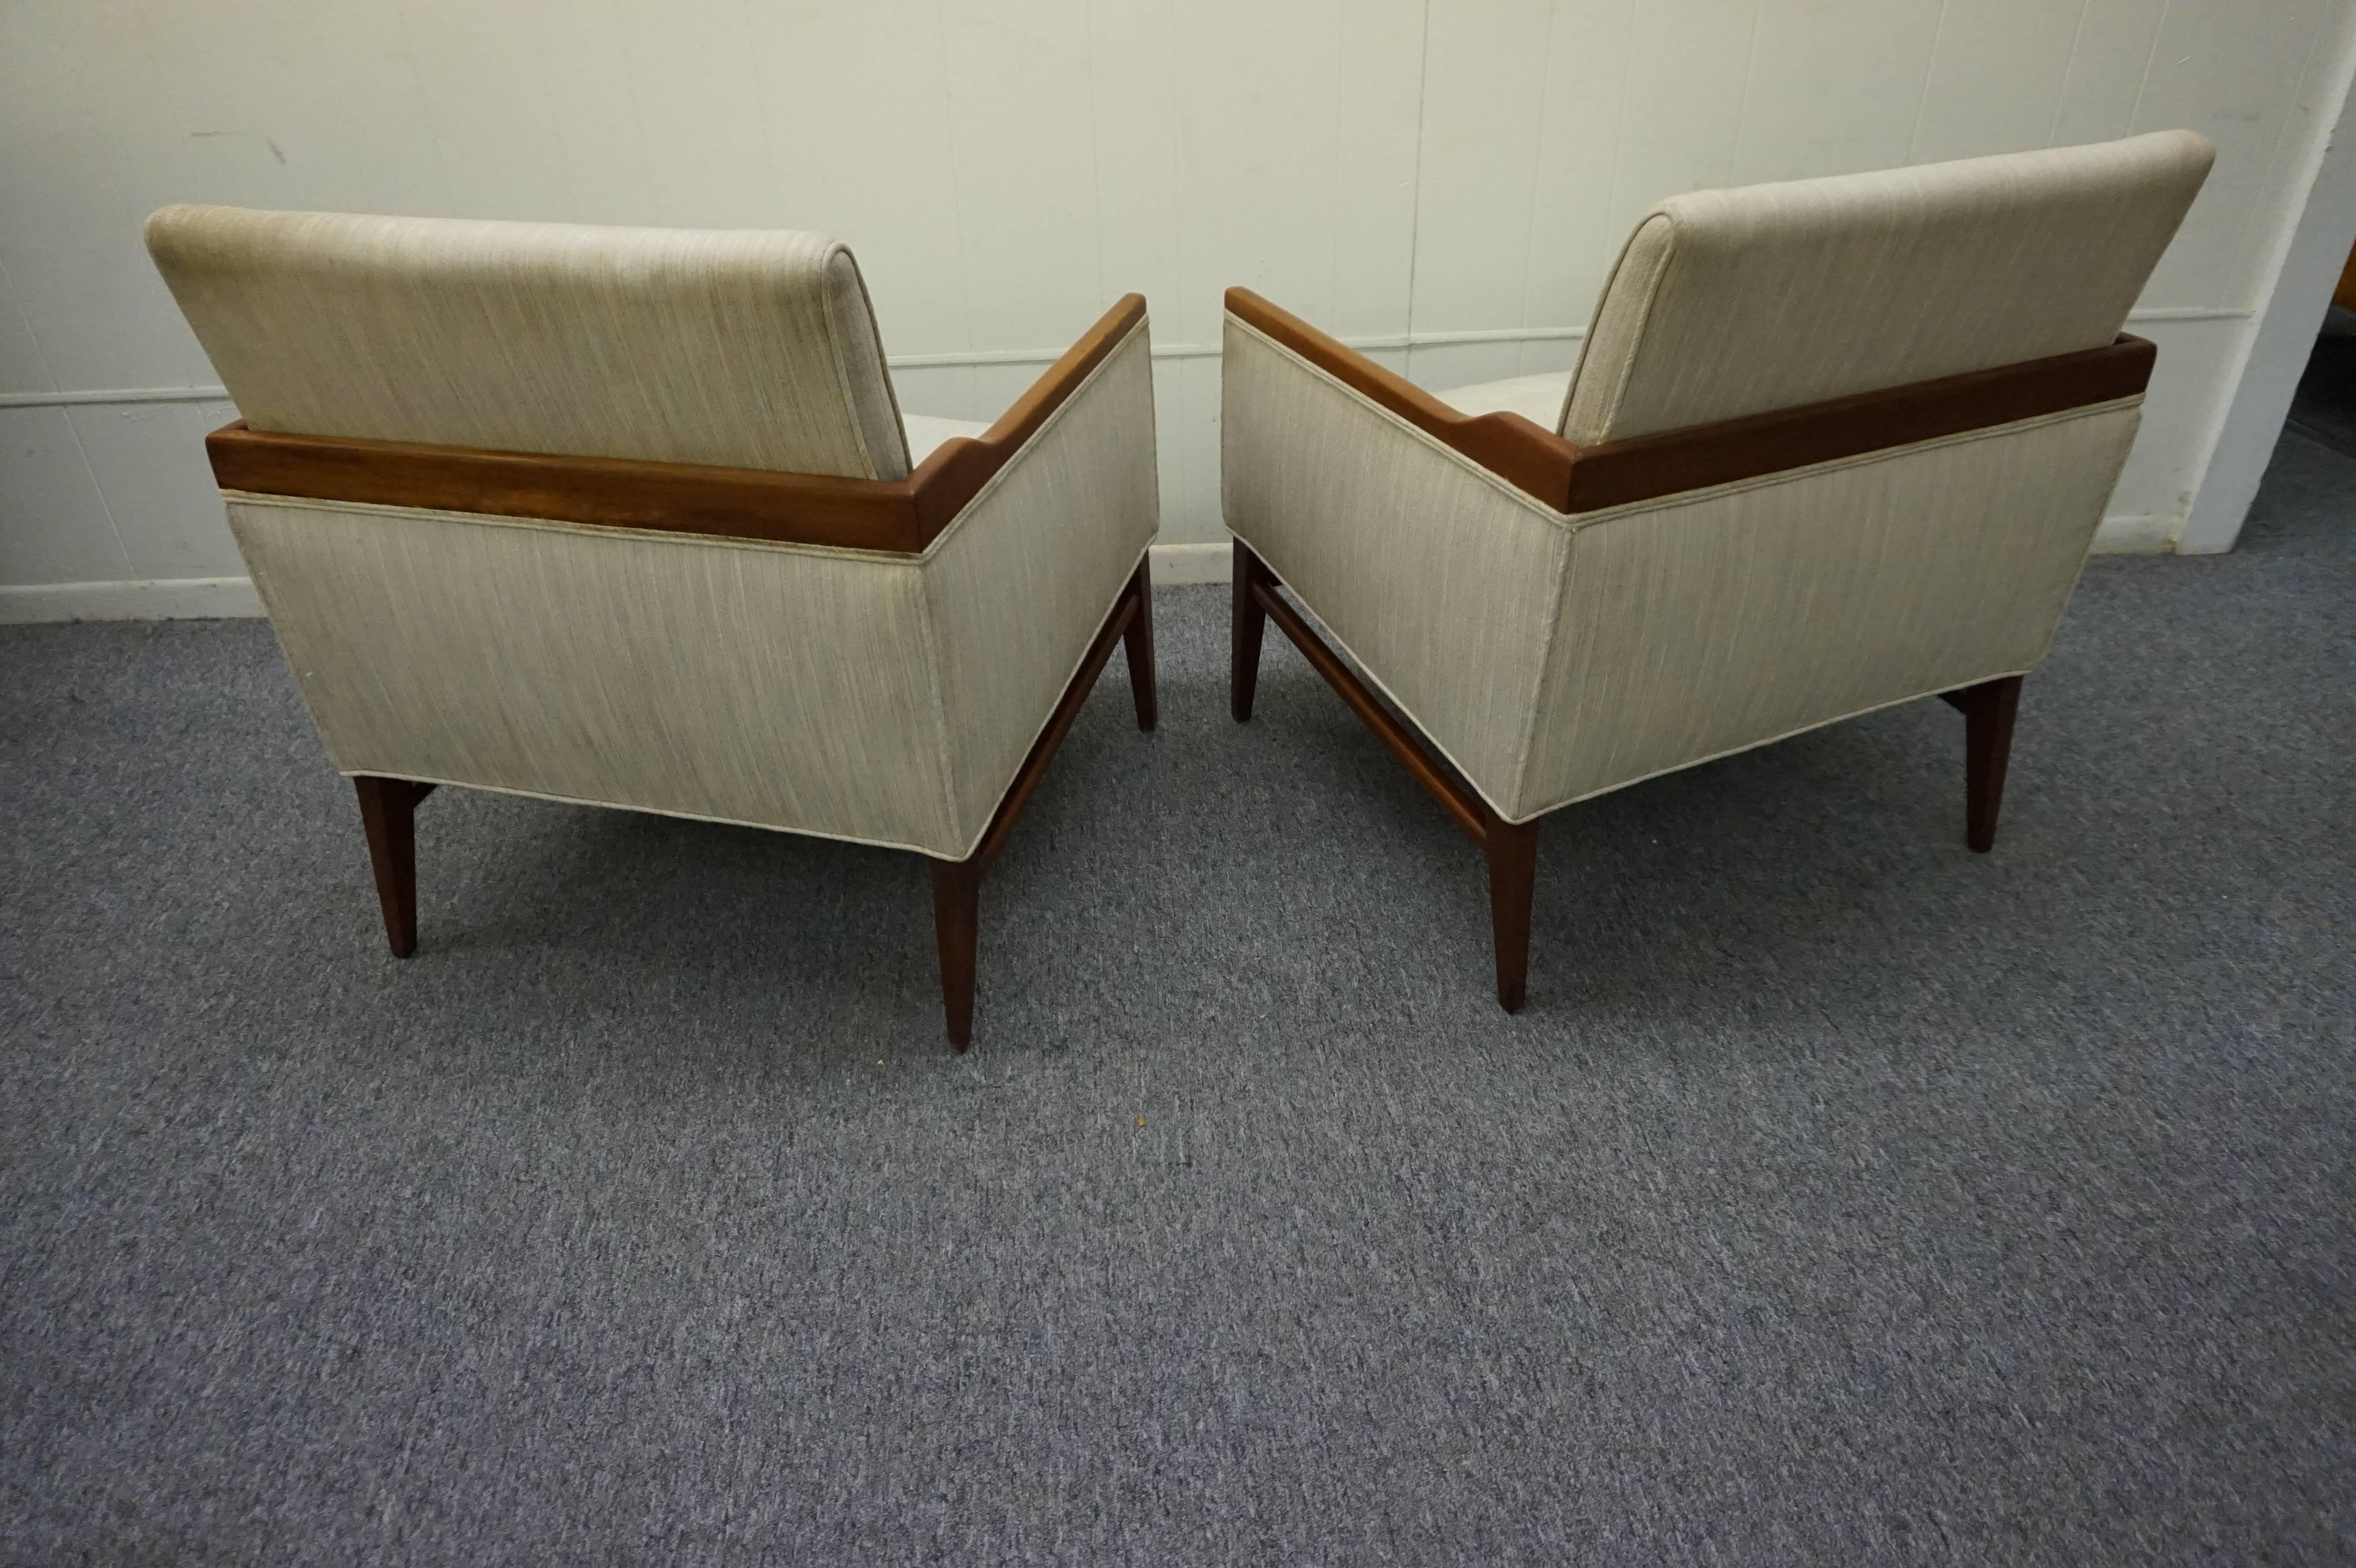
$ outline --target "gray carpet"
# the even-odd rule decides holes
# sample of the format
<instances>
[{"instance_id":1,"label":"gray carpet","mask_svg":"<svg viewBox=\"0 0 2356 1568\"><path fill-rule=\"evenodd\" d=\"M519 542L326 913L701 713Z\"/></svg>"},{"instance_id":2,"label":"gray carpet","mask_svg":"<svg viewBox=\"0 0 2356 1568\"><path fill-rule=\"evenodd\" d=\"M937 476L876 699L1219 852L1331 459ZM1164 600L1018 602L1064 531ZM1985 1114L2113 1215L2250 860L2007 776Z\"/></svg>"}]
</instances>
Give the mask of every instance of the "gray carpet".
<instances>
[{"instance_id":1,"label":"gray carpet","mask_svg":"<svg viewBox=\"0 0 2356 1568\"><path fill-rule=\"evenodd\" d=\"M28 1563L2012 1563L2347 1561L2356 1551L2356 1101L2351 797L2356 462L2290 437L2234 557L2095 561L2023 709L2001 842L1985 859L1962 846L1961 721L1935 701L1887 712L1573 807L1543 837L1529 1011L1494 1008L1478 856L1274 633L1256 723L1226 718L1224 591L1164 591L1162 731L1135 733L1117 660L986 889L977 1049L942 1046L923 869L912 858L778 836L445 790L421 809L422 949L407 965L385 955L350 790L327 768L265 628L238 624L17 628L0 636L5 1044L0 1068L0 1560Z\"/></svg>"}]
</instances>

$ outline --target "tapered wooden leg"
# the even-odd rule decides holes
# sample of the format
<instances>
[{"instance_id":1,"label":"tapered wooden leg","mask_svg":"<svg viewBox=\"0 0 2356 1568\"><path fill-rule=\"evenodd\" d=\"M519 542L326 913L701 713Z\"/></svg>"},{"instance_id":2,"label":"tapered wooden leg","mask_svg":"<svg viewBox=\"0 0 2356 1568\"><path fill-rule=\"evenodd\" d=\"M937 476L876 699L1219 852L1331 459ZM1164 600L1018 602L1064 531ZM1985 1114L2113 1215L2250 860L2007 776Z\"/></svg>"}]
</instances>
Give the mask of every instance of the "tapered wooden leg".
<instances>
[{"instance_id":1,"label":"tapered wooden leg","mask_svg":"<svg viewBox=\"0 0 2356 1568\"><path fill-rule=\"evenodd\" d=\"M1138 606L1123 635L1139 729L1148 731L1154 730L1158 721L1158 698L1151 617L1151 589L1149 559L1141 560L1132 584Z\"/></svg>"},{"instance_id":2,"label":"tapered wooden leg","mask_svg":"<svg viewBox=\"0 0 2356 1568\"><path fill-rule=\"evenodd\" d=\"M1967 842L1971 849L1983 853L1992 849L2001 805L2023 677L2013 676L1971 687L1957 694L1955 705L1963 710L1966 724L1967 796Z\"/></svg>"},{"instance_id":3,"label":"tapered wooden leg","mask_svg":"<svg viewBox=\"0 0 2356 1568\"><path fill-rule=\"evenodd\" d=\"M938 953L947 1033L954 1049L962 1053L970 1043L978 942L979 893L983 869L979 857L956 862L936 859L930 862Z\"/></svg>"},{"instance_id":4,"label":"tapered wooden leg","mask_svg":"<svg viewBox=\"0 0 2356 1568\"><path fill-rule=\"evenodd\" d=\"M1537 822L1515 825L1492 820L1483 842L1487 859L1499 1002L1508 1013L1519 1012L1525 1003L1537 836Z\"/></svg>"},{"instance_id":5,"label":"tapered wooden leg","mask_svg":"<svg viewBox=\"0 0 2356 1568\"><path fill-rule=\"evenodd\" d=\"M1252 717L1266 614L1253 592L1254 583L1266 573L1255 553L1239 539L1234 544L1231 693L1233 716L1237 722L1248 721Z\"/></svg>"},{"instance_id":6,"label":"tapered wooden leg","mask_svg":"<svg viewBox=\"0 0 2356 1568\"><path fill-rule=\"evenodd\" d=\"M416 939L416 890L413 818L415 807L435 786L400 779L359 775L354 779L390 947L395 956L404 958L413 955Z\"/></svg>"}]
</instances>

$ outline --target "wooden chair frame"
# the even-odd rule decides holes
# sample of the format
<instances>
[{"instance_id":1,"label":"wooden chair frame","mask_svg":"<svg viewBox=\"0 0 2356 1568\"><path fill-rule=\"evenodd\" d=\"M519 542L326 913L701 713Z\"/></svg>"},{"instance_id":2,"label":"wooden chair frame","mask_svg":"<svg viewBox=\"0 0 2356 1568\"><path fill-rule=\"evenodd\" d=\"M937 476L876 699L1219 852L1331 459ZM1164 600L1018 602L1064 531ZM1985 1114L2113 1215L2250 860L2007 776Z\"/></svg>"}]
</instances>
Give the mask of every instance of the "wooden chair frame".
<instances>
[{"instance_id":1,"label":"wooden chair frame","mask_svg":"<svg viewBox=\"0 0 2356 1568\"><path fill-rule=\"evenodd\" d=\"M954 437L931 453L905 481L869 481L651 462L568 457L256 432L240 421L210 434L206 445L222 489L306 498L575 522L728 539L807 543L893 554L920 554L1145 317L1145 299L1125 295L979 438ZM1139 729L1151 732L1159 720L1148 561L1139 561L971 854L958 862L933 859L931 876L947 1036L959 1052L970 1044L980 882L1076 718L1117 642L1125 646ZM415 808L437 785L399 778L356 774L354 780L389 944L395 956L409 957L416 947Z\"/></svg>"},{"instance_id":2,"label":"wooden chair frame","mask_svg":"<svg viewBox=\"0 0 2356 1568\"><path fill-rule=\"evenodd\" d=\"M1515 412L1467 415L1247 289L1226 291L1228 314L1560 514L1570 515L1684 492L2139 395L2147 387L2157 352L2148 341L2125 334L2104 347L1864 393L1762 414L1582 447ZM1252 718L1264 625L1271 620L1483 851L1488 866L1498 1000L1508 1013L1525 1005L1538 822L1507 823L1405 722L1386 707L1283 596L1277 574L1239 538L1234 553L1231 704L1237 722ZM1965 716L1966 844L1983 854L1993 848L2023 677L2013 674L1938 695Z\"/></svg>"}]
</instances>

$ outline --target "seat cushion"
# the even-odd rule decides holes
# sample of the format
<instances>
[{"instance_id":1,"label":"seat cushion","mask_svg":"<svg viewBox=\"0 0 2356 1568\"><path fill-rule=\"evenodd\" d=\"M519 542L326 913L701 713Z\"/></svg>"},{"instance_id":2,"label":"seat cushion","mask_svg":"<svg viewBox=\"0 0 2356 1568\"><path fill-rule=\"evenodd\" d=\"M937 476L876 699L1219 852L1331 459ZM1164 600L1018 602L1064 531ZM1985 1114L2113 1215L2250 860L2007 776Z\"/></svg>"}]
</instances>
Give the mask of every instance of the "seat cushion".
<instances>
[{"instance_id":1,"label":"seat cushion","mask_svg":"<svg viewBox=\"0 0 2356 1568\"><path fill-rule=\"evenodd\" d=\"M911 472L922 463L930 453L950 439L958 437L979 438L989 427L981 422L904 413L902 419L905 432Z\"/></svg>"},{"instance_id":2,"label":"seat cushion","mask_svg":"<svg viewBox=\"0 0 2356 1568\"><path fill-rule=\"evenodd\" d=\"M1473 384L1435 393L1442 401L1470 416L1505 411L1520 413L1547 431L1558 430L1571 374L1566 370Z\"/></svg>"}]
</instances>

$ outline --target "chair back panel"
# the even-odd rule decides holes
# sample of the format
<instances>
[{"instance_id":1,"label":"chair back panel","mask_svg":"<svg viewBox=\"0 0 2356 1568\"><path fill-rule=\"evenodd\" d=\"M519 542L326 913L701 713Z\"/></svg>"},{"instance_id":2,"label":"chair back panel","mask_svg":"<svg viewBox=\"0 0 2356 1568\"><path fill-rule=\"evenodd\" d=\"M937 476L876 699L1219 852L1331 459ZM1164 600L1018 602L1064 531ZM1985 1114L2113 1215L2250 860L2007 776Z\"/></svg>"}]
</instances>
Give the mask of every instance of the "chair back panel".
<instances>
[{"instance_id":1,"label":"chair back panel","mask_svg":"<svg viewBox=\"0 0 2356 1568\"><path fill-rule=\"evenodd\" d=\"M905 478L907 452L869 302L852 253L823 234L792 231L701 231L284 212L180 205L156 212L145 229L149 251L247 422L254 430L568 455L651 460L870 479Z\"/></svg>"},{"instance_id":2,"label":"chair back panel","mask_svg":"<svg viewBox=\"0 0 2356 1568\"><path fill-rule=\"evenodd\" d=\"M233 492L229 519L330 759L342 773L405 777L810 833L957 857L967 848L948 814L937 678L923 629L925 559Z\"/></svg>"},{"instance_id":3,"label":"chair back panel","mask_svg":"<svg viewBox=\"0 0 2356 1568\"><path fill-rule=\"evenodd\" d=\"M2214 150L2196 133L2175 130L2097 144L1670 197L1638 223L1599 303L1558 428L1579 444L1623 439L2110 344L2207 175Z\"/></svg>"}]
</instances>

